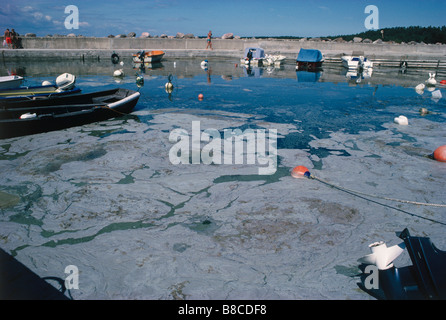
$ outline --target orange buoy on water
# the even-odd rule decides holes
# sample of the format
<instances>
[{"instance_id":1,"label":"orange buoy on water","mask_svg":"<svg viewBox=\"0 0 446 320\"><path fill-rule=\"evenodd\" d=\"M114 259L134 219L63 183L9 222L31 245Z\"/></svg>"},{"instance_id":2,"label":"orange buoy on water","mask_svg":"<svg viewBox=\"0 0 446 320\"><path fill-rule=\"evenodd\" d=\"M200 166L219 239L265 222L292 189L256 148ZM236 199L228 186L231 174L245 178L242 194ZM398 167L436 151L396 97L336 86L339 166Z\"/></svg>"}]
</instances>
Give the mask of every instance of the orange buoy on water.
<instances>
[{"instance_id":1,"label":"orange buoy on water","mask_svg":"<svg viewBox=\"0 0 446 320\"><path fill-rule=\"evenodd\" d=\"M294 178L310 177L311 173L310 175L309 169L304 166L297 166L292 170L291 175Z\"/></svg>"},{"instance_id":2,"label":"orange buoy on water","mask_svg":"<svg viewBox=\"0 0 446 320\"><path fill-rule=\"evenodd\" d=\"M203 100L204 96L203 94L199 94L198 97L199 100Z\"/></svg>"},{"instance_id":3,"label":"orange buoy on water","mask_svg":"<svg viewBox=\"0 0 446 320\"><path fill-rule=\"evenodd\" d=\"M433 156L433 158L438 161L442 162L446 162L446 145L444 145L439 147L434 151Z\"/></svg>"}]
</instances>

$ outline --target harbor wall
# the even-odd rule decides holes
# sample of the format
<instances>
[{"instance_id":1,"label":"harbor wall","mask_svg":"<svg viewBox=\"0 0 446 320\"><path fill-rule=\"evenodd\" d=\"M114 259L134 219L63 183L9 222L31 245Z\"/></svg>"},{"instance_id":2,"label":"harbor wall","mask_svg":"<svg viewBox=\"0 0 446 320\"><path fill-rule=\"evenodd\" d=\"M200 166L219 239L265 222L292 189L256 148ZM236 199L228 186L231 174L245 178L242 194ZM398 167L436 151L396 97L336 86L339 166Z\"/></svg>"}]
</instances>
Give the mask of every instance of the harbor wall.
<instances>
[{"instance_id":1,"label":"harbor wall","mask_svg":"<svg viewBox=\"0 0 446 320\"><path fill-rule=\"evenodd\" d=\"M366 55L378 58L386 58L399 59L406 56L410 59L428 59L446 60L446 44L423 44L365 43L337 42L333 41L257 39L214 39L212 42L214 50L206 50L206 39L174 39L152 38L102 38L80 37L22 37L22 44L24 49L12 50L3 48L1 58L5 59L65 57L65 58L94 55L109 57L113 50L117 53L136 52L140 50L164 50L167 57L219 56L228 57L241 57L246 47L261 47L269 54L284 54L290 59L295 59L301 48L320 50L326 57L339 57L343 54L350 54L356 51L362 52Z\"/></svg>"}]
</instances>

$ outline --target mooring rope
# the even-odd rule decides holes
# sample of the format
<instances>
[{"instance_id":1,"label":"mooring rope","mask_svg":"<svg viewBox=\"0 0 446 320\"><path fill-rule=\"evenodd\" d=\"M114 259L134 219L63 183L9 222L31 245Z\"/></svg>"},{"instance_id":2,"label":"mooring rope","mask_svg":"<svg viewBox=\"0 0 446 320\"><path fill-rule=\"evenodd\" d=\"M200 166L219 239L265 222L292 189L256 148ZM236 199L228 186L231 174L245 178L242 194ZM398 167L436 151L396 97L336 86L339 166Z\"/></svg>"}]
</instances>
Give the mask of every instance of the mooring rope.
<instances>
[{"instance_id":1,"label":"mooring rope","mask_svg":"<svg viewBox=\"0 0 446 320\"><path fill-rule=\"evenodd\" d=\"M419 202L407 200L403 200L386 197L373 194L369 194L365 193L339 186L333 184L329 182L317 177L311 174L308 178L316 180L335 188L353 193L367 197L377 198L378 199L409 204L425 206L439 207L443 207L446 208L446 204L439 204L429 203Z\"/></svg>"},{"instance_id":2,"label":"mooring rope","mask_svg":"<svg viewBox=\"0 0 446 320\"><path fill-rule=\"evenodd\" d=\"M319 178L309 173L304 174L307 178L318 181L329 186L350 194L368 201L402 212L413 217L415 217L435 223L440 224L446 226L446 223L433 219L425 217L406 211L402 209L387 205L371 199L369 199L375 197L383 200L387 200L406 203L411 204L432 206L439 207L446 207L446 205L440 204L433 204L411 201L395 199L374 195L372 195L353 190L335 185L329 182Z\"/></svg>"}]
</instances>

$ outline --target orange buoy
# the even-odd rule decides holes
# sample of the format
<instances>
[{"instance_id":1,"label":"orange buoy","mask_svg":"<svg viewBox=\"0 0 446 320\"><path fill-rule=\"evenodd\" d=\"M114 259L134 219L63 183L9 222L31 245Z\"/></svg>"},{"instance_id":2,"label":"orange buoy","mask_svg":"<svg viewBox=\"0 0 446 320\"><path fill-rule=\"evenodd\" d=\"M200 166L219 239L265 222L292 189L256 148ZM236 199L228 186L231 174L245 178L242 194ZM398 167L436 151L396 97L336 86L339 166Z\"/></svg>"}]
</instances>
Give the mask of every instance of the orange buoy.
<instances>
[{"instance_id":1,"label":"orange buoy","mask_svg":"<svg viewBox=\"0 0 446 320\"><path fill-rule=\"evenodd\" d=\"M310 177L310 174L309 169L304 166L297 166L292 170L291 175L294 178Z\"/></svg>"},{"instance_id":2,"label":"orange buoy","mask_svg":"<svg viewBox=\"0 0 446 320\"><path fill-rule=\"evenodd\" d=\"M433 158L438 161L442 162L446 162L446 145L444 145L439 147L434 151L433 156Z\"/></svg>"},{"instance_id":3,"label":"orange buoy","mask_svg":"<svg viewBox=\"0 0 446 320\"><path fill-rule=\"evenodd\" d=\"M203 100L204 96L203 94L199 94L198 97L199 100Z\"/></svg>"}]
</instances>

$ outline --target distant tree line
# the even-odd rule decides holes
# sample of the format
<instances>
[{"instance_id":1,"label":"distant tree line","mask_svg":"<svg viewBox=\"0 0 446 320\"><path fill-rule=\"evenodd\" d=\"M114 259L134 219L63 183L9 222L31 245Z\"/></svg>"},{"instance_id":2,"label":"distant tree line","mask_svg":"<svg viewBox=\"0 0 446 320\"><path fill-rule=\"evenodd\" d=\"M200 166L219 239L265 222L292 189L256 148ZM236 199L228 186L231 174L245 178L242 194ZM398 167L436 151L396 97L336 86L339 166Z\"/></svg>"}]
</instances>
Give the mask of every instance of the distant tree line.
<instances>
[{"instance_id":1,"label":"distant tree line","mask_svg":"<svg viewBox=\"0 0 446 320\"><path fill-rule=\"evenodd\" d=\"M446 26L438 27L428 26L430 27L409 26L411 27L400 27L386 28L378 30L371 30L357 34L347 35L343 35L320 37L320 39L331 39L342 38L346 41L354 40L352 38L359 37L365 39L369 39L373 41L380 39L384 41L393 41L397 43L403 42L408 43L412 41L419 42L423 42L427 44L446 43ZM260 37L256 36L255 38L292 39L302 39L302 37L292 36L278 36ZM243 38L249 38L248 36Z\"/></svg>"},{"instance_id":2,"label":"distant tree line","mask_svg":"<svg viewBox=\"0 0 446 320\"><path fill-rule=\"evenodd\" d=\"M409 26L411 27L401 27L387 28L376 30L371 30L353 35L343 35L328 37L326 38L333 39L340 37L347 41L353 40L354 37L359 37L365 39L367 38L373 41L380 39L387 41L393 41L399 43L403 42L407 43L412 41L419 42L423 42L427 44L446 43L446 26L438 27L428 26L430 27Z\"/></svg>"}]
</instances>

